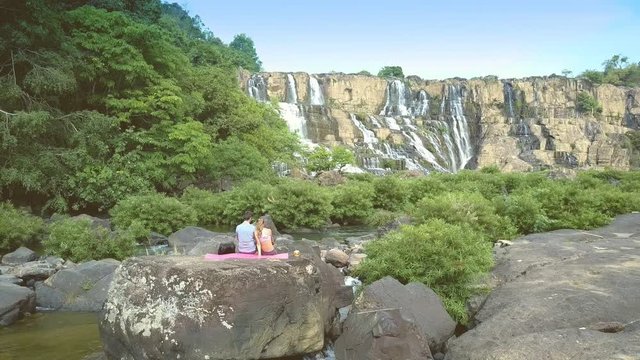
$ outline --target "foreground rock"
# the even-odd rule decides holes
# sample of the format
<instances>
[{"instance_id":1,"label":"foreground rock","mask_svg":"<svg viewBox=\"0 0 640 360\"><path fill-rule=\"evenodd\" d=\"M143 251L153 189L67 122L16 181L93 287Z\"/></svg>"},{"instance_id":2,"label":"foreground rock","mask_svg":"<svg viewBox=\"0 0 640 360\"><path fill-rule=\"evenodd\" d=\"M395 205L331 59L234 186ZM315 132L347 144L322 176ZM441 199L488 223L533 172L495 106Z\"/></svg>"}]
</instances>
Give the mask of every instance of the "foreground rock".
<instances>
[{"instance_id":1,"label":"foreground rock","mask_svg":"<svg viewBox=\"0 0 640 360\"><path fill-rule=\"evenodd\" d=\"M457 339L450 341L446 359L636 359L640 353L640 248L640 214L619 216L611 226L592 231L560 230L547 233L529 235L515 241L511 246L500 249L494 273L498 286L489 296L476 315L477 326Z\"/></svg>"},{"instance_id":2,"label":"foreground rock","mask_svg":"<svg viewBox=\"0 0 640 360\"><path fill-rule=\"evenodd\" d=\"M432 352L440 351L447 340L453 335L456 324L446 311L441 300L431 289L420 283L412 283L405 285L390 277L386 277L365 287L355 303L356 311L363 311L394 308L400 309L402 317L415 324L422 338L426 339Z\"/></svg>"},{"instance_id":3,"label":"foreground rock","mask_svg":"<svg viewBox=\"0 0 640 360\"><path fill-rule=\"evenodd\" d=\"M305 255L284 261L253 260L216 262L204 260L200 257L176 256L131 258L125 261L116 272L101 318L100 328L105 352L108 359L252 359L294 356L321 350L338 308L348 305L352 299L351 288L342 286L342 277L337 270L322 262L317 255Z\"/></svg>"},{"instance_id":4,"label":"foreground rock","mask_svg":"<svg viewBox=\"0 0 640 360\"><path fill-rule=\"evenodd\" d=\"M91 261L79 264L71 268L61 270L43 282L39 282L35 285L37 305L44 308L69 311L90 311L95 312L100 311L106 298L108 289L115 270L121 262L111 259L104 259L99 261Z\"/></svg>"},{"instance_id":5,"label":"foreground rock","mask_svg":"<svg viewBox=\"0 0 640 360\"><path fill-rule=\"evenodd\" d=\"M344 324L344 332L335 343L335 350L336 360L394 360L433 359L426 341L413 323L403 318L400 309L386 309L384 310L374 310L351 313Z\"/></svg>"},{"instance_id":6,"label":"foreground rock","mask_svg":"<svg viewBox=\"0 0 640 360\"><path fill-rule=\"evenodd\" d=\"M21 318L27 313L33 313L35 310L35 295L33 291L27 288L6 282L0 282L0 326L6 326L10 325Z\"/></svg>"}]
</instances>

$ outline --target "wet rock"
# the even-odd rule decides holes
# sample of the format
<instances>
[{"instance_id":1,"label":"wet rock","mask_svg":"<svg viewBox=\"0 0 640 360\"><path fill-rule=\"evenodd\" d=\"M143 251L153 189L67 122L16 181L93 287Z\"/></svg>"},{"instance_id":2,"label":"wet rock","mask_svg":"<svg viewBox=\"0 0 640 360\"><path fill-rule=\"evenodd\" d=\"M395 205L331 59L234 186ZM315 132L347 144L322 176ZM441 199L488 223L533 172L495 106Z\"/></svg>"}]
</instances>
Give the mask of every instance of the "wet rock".
<instances>
[{"instance_id":1,"label":"wet rock","mask_svg":"<svg viewBox=\"0 0 640 360\"><path fill-rule=\"evenodd\" d=\"M8 283L0 283L0 326L6 326L10 325L21 318L27 313L33 313L35 310L35 295L33 291L25 287L20 286Z\"/></svg>"},{"instance_id":2,"label":"wet rock","mask_svg":"<svg viewBox=\"0 0 640 360\"><path fill-rule=\"evenodd\" d=\"M2 259L2 264L7 265L17 265L36 260L38 258L37 254L33 251L25 247L21 247L16 250L3 256Z\"/></svg>"},{"instance_id":3,"label":"wet rock","mask_svg":"<svg viewBox=\"0 0 640 360\"><path fill-rule=\"evenodd\" d=\"M326 253L325 258L326 262L333 265L337 267L346 267L349 262L349 256L343 251L337 248L333 248Z\"/></svg>"},{"instance_id":4,"label":"wet rock","mask_svg":"<svg viewBox=\"0 0 640 360\"><path fill-rule=\"evenodd\" d=\"M14 267L10 273L22 279L25 283L31 281L41 281L46 279L53 275L57 270L56 268L46 261L32 261Z\"/></svg>"},{"instance_id":5,"label":"wet rock","mask_svg":"<svg viewBox=\"0 0 640 360\"><path fill-rule=\"evenodd\" d=\"M112 259L105 259L98 261L91 261L79 264L77 266L59 271L45 281L36 283L35 285L37 305L44 308L69 311L91 311L95 312L100 310L106 298L107 292L115 269L119 266L120 262Z\"/></svg>"},{"instance_id":6,"label":"wet rock","mask_svg":"<svg viewBox=\"0 0 640 360\"><path fill-rule=\"evenodd\" d=\"M24 283L22 279L14 275L8 274L2 274L4 275L0 275L0 284L6 284L23 285Z\"/></svg>"},{"instance_id":7,"label":"wet rock","mask_svg":"<svg viewBox=\"0 0 640 360\"><path fill-rule=\"evenodd\" d=\"M356 269L360 264L367 256L366 254L362 253L352 253L349 257L349 270L352 271Z\"/></svg>"},{"instance_id":8,"label":"wet rock","mask_svg":"<svg viewBox=\"0 0 640 360\"><path fill-rule=\"evenodd\" d=\"M163 235L156 232L150 232L149 236L148 237L148 245L153 246L164 245L168 245L169 243L169 238Z\"/></svg>"},{"instance_id":9,"label":"wet rock","mask_svg":"<svg viewBox=\"0 0 640 360\"><path fill-rule=\"evenodd\" d=\"M290 260L268 260L205 261L200 257L174 256L130 258L117 270L101 317L100 328L105 351L109 359L131 358L177 359L251 359L296 356L321 350L338 308L348 305L352 298L343 298L345 291L352 291L342 286L342 277L336 269L322 262L319 257L304 255Z\"/></svg>"}]
</instances>

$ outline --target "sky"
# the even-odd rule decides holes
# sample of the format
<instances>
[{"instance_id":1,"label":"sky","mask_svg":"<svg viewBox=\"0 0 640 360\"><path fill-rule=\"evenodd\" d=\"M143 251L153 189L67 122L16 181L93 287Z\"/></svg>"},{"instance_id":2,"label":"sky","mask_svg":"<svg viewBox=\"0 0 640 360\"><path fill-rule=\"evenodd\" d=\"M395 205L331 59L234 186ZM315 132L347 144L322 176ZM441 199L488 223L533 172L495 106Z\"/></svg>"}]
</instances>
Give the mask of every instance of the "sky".
<instances>
[{"instance_id":1,"label":"sky","mask_svg":"<svg viewBox=\"0 0 640 360\"><path fill-rule=\"evenodd\" d=\"M175 0L193 16L199 15L206 27L227 44L236 34L244 33L253 39L265 71L324 73L335 71L349 73L365 70L375 74L384 66L402 66L405 75L417 75L426 79L496 75L505 78L559 74L566 69L576 75L587 69L601 70L603 61L615 54L622 54L637 63L640 59L640 0L395 0L391 1L333 0L271 0L236 1L206 0Z\"/></svg>"}]
</instances>

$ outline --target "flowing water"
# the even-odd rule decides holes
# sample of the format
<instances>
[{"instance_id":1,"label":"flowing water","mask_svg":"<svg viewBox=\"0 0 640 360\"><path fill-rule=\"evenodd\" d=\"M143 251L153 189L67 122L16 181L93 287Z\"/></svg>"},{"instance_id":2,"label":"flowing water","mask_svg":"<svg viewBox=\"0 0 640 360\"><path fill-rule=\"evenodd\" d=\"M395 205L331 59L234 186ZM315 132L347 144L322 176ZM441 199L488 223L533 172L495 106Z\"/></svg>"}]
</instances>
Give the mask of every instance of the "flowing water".
<instances>
[{"instance_id":1,"label":"flowing water","mask_svg":"<svg viewBox=\"0 0 640 360\"><path fill-rule=\"evenodd\" d=\"M98 315L93 313L47 312L40 312L26 318L8 327L0 328L0 359L5 360L80 360L90 354L100 352L102 348L98 328Z\"/></svg>"},{"instance_id":2,"label":"flowing water","mask_svg":"<svg viewBox=\"0 0 640 360\"><path fill-rule=\"evenodd\" d=\"M324 98L321 87L320 86L318 82L317 78L311 75L309 78L310 103L312 105L324 105Z\"/></svg>"}]
</instances>

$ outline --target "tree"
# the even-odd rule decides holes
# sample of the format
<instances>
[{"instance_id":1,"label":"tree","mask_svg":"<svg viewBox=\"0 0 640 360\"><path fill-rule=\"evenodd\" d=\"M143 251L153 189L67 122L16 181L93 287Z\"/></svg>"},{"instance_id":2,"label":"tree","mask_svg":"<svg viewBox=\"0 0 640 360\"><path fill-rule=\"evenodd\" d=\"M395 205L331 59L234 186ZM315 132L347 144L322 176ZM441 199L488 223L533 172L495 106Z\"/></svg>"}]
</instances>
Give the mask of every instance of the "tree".
<instances>
[{"instance_id":1,"label":"tree","mask_svg":"<svg viewBox=\"0 0 640 360\"><path fill-rule=\"evenodd\" d=\"M576 101L576 110L583 113L590 113L592 116L597 113L602 113L602 107L593 96L584 91L577 94Z\"/></svg>"},{"instance_id":2,"label":"tree","mask_svg":"<svg viewBox=\"0 0 640 360\"><path fill-rule=\"evenodd\" d=\"M369 71L363 70L355 74L360 75L369 76L373 76Z\"/></svg>"},{"instance_id":3,"label":"tree","mask_svg":"<svg viewBox=\"0 0 640 360\"><path fill-rule=\"evenodd\" d=\"M399 66L385 66L378 72L378 76L381 77L391 77L404 78L403 69Z\"/></svg>"},{"instance_id":4,"label":"tree","mask_svg":"<svg viewBox=\"0 0 640 360\"><path fill-rule=\"evenodd\" d=\"M340 172L346 165L353 164L355 160L354 156L352 152L346 148L342 146L337 146L333 148L331 156L333 161L338 168Z\"/></svg>"},{"instance_id":5,"label":"tree","mask_svg":"<svg viewBox=\"0 0 640 360\"><path fill-rule=\"evenodd\" d=\"M261 71L262 64L257 55L253 40L245 34L237 34L229 45L230 48L238 51L241 55L247 59L247 61L244 67L248 70L255 72Z\"/></svg>"},{"instance_id":6,"label":"tree","mask_svg":"<svg viewBox=\"0 0 640 360\"><path fill-rule=\"evenodd\" d=\"M572 71L567 69L563 69L561 73L566 77L570 77L570 76L572 73Z\"/></svg>"},{"instance_id":7,"label":"tree","mask_svg":"<svg viewBox=\"0 0 640 360\"><path fill-rule=\"evenodd\" d=\"M336 166L331 157L331 153L326 147L319 146L307 155L307 170L314 172L323 171L327 171L332 169Z\"/></svg>"}]
</instances>

